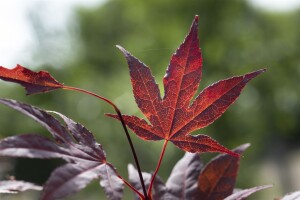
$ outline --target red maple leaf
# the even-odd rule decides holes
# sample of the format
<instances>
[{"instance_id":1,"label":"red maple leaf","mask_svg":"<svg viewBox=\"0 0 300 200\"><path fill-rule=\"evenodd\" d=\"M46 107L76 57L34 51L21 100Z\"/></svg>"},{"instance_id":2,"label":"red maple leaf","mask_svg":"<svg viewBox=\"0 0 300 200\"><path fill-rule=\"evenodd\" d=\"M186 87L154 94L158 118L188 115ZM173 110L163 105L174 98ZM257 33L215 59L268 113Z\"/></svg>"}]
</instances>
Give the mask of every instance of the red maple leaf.
<instances>
[{"instance_id":1,"label":"red maple leaf","mask_svg":"<svg viewBox=\"0 0 300 200\"><path fill-rule=\"evenodd\" d=\"M224 152L233 155L238 155L224 147L208 136L203 134L195 135L189 135L193 131L205 127L212 123L224 113L227 109L236 99L246 84L253 78L265 71L265 69L219 81L207 87L197 96L193 102L191 101L197 90L201 80L202 70L202 56L199 46L198 33L198 16L196 16L192 25L189 33L181 45L173 55L163 80L164 88L164 98L161 97L158 85L155 81L149 68L123 48L119 46L118 47L126 57L129 67L134 96L137 104L141 111L147 118L151 124L148 123L143 119L133 116L124 115L124 120L127 126L141 138L145 140L165 140L170 141L178 147L189 152ZM108 114L108 116L119 119L117 115Z\"/></svg>"},{"instance_id":2,"label":"red maple leaf","mask_svg":"<svg viewBox=\"0 0 300 200\"><path fill-rule=\"evenodd\" d=\"M37 93L46 92L57 89L62 88L63 88L63 84L60 83L52 77L49 73L45 71L35 72L21 66L22 65L17 65L15 68L11 69L3 68L5 67L0 66L0 79L21 84L26 90L28 95Z\"/></svg>"}]
</instances>

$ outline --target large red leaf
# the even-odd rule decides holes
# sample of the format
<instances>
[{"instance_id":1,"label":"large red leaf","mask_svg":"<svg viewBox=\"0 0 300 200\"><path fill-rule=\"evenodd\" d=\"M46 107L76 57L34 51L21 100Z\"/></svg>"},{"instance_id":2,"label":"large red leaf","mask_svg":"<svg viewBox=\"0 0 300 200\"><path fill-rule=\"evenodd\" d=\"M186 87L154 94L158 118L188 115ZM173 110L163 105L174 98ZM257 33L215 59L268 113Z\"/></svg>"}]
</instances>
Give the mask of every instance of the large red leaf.
<instances>
[{"instance_id":1,"label":"large red leaf","mask_svg":"<svg viewBox=\"0 0 300 200\"><path fill-rule=\"evenodd\" d=\"M16 67L12 69L8 69L1 66L0 67L0 79L21 84L26 89L27 93L27 95L38 93L45 92L61 88L64 86L56 80L47 72L46 71L34 72L28 69L21 66L22 65L17 65Z\"/></svg>"},{"instance_id":2,"label":"large red leaf","mask_svg":"<svg viewBox=\"0 0 300 200\"><path fill-rule=\"evenodd\" d=\"M0 181L0 193L16 193L28 190L42 190L42 187L34 184L32 183L22 181L12 180L7 180L5 181Z\"/></svg>"},{"instance_id":3,"label":"large red leaf","mask_svg":"<svg viewBox=\"0 0 300 200\"><path fill-rule=\"evenodd\" d=\"M196 16L189 33L184 41L172 57L165 76L163 80L164 88L164 98L160 96L159 88L149 68L123 48L119 47L125 56L129 65L130 73L134 96L139 108L150 122L150 125L146 121L135 116L124 116L125 123L131 129L141 138L147 140L167 140L172 142L178 147L186 151L193 152L223 152L235 155L237 154L227 149L206 135L200 135L194 136L189 134L193 131L207 126L213 122L224 113L240 94L241 91L248 82L255 77L265 71L264 69L243 75L234 77L220 81L204 89L196 98L192 103L191 101L197 90L201 80L202 70L202 58L200 50L197 31L198 27L198 16ZM119 119L117 115L108 114L108 116Z\"/></svg>"},{"instance_id":4,"label":"large red leaf","mask_svg":"<svg viewBox=\"0 0 300 200\"><path fill-rule=\"evenodd\" d=\"M223 154L210 161L204 168L201 172L199 176L198 182L199 194L200 195L199 199L204 200L221 200L232 194L235 186L236 179L238 172L239 162L240 158L231 156L226 154ZM250 144L245 144L240 146L233 150L235 152L241 154Z\"/></svg>"},{"instance_id":5,"label":"large red leaf","mask_svg":"<svg viewBox=\"0 0 300 200\"><path fill-rule=\"evenodd\" d=\"M55 142L45 137L37 135L30 134L13 136L0 140L0 156L22 157L47 159L52 158L60 158L66 160L67 164L55 170L51 175L44 187L42 200L50 200L65 197L65 196L78 191L85 187L92 180L101 178L100 184L104 189L108 199L113 200L122 199L123 183L118 177L117 173L112 165L106 161L105 153L100 144L96 142L91 132L81 125L61 114L56 112L64 121L65 125L61 124L57 119L45 111L30 105L7 99L0 99L1 103L19 111L34 119L43 126L48 129L51 134L55 138Z\"/></svg>"}]
</instances>

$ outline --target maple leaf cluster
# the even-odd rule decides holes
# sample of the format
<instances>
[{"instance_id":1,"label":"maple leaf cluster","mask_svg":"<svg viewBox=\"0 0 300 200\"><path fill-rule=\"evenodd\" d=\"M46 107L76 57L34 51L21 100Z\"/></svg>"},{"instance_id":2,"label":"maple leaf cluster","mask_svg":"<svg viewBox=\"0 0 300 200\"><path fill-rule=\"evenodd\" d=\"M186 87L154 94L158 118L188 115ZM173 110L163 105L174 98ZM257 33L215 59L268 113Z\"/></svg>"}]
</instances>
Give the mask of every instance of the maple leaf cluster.
<instances>
[{"instance_id":1,"label":"maple leaf cluster","mask_svg":"<svg viewBox=\"0 0 300 200\"><path fill-rule=\"evenodd\" d=\"M208 126L221 116L238 97L243 89L249 81L265 71L264 69L218 81L207 87L194 98L202 78L202 55L199 47L198 30L198 16L196 16L184 41L172 56L163 81L164 93L162 97L158 86L148 66L141 62L122 47L118 46L124 55L128 63L135 101L149 123L144 119L135 116L123 115L114 103L103 97L82 89L66 86L53 78L49 73L44 71L34 72L20 65L12 69L0 67L0 79L20 84L26 89L27 95L48 92L58 89L74 90L96 97L112 105L117 114L105 114L121 121L135 159L137 169L132 165L128 165L129 182L119 175L111 163L107 162L105 153L101 145L95 141L93 134L82 125L57 112L51 112L13 100L0 98L0 103L12 108L32 118L46 128L50 133L54 140L39 135L29 134L13 136L0 140L0 156L21 157L46 159L59 158L65 160L66 164L54 170L43 187L41 199L46 200L59 199L83 189L92 180L97 179L104 190L108 199L113 200L122 199L124 183L135 193L135 198L146 200L190 199L215 200L220 199L233 200L244 199L254 192L271 187L267 185L238 191L234 188L241 154L249 145L243 145L233 150L229 150L210 137L203 134L191 135L191 132ZM165 141L156 170L152 173L141 172L136 154L126 127L130 128L140 139L154 141L161 140ZM157 175L168 141L188 153L176 164L166 183ZM33 189L39 190L41 187L20 181L10 182L1 181L0 186L0 193ZM216 157L204 166L197 153L215 152L226 153ZM61 122L53 115L61 118Z\"/></svg>"}]
</instances>

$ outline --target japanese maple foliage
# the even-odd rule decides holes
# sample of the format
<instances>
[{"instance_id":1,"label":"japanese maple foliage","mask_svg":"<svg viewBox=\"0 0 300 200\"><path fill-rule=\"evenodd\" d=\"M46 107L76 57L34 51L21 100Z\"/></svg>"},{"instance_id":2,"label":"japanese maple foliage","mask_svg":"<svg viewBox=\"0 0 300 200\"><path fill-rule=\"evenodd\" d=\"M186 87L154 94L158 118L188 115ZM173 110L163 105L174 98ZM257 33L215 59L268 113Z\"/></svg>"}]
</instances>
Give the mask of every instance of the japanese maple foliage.
<instances>
[{"instance_id":1,"label":"japanese maple foliage","mask_svg":"<svg viewBox=\"0 0 300 200\"><path fill-rule=\"evenodd\" d=\"M30 70L21 66L22 65L17 65L16 67L12 69L8 69L1 66L0 67L0 71L1 73L0 78L4 80L21 84L27 91L27 95L55 90L63 87L63 84L60 83L51 76L48 72L44 71L37 72L37 73Z\"/></svg>"},{"instance_id":2,"label":"japanese maple foliage","mask_svg":"<svg viewBox=\"0 0 300 200\"><path fill-rule=\"evenodd\" d=\"M129 66L134 97L138 106L150 123L143 119L133 116L123 115L116 105L106 98L86 90L65 85L57 81L46 71L35 72L19 65L12 69L0 67L0 79L20 84L26 89L27 95L52 91L58 89L72 90L90 95L100 99L111 105L117 113L107 115L121 121L125 133L136 165L128 165L129 181L125 180L110 163L106 162L106 155L101 145L95 141L93 134L82 125L57 112L51 112L13 100L0 98L0 103L12 108L32 118L46 128L50 133L54 140L35 134L16 135L0 140L0 156L21 157L46 159L59 158L65 160L66 164L54 170L43 187L41 200L51 200L63 198L82 189L94 179L99 179L108 199L113 200L122 199L124 183L135 193L135 199L150 200L191 200L195 199L208 200L224 199L231 200L244 199L255 192L271 186L261 186L235 192L234 191L241 153L249 146L243 145L233 150L229 150L207 135L191 135L191 132L209 125L222 115L237 98L247 83L266 70L263 69L219 81L207 87L192 101L196 93L202 78L202 55L199 47L198 32L198 16L196 16L192 24L190 31L184 41L173 55L163 80L165 96L161 97L159 89L149 68L123 48L118 46L125 56ZM153 173L142 172L134 146L127 130L126 125L142 139L151 141L165 140L156 168ZM167 146L169 141L188 153L175 165L166 183L157 175ZM197 153L204 153L207 152L215 152L226 153L216 157L204 166ZM13 190L17 186L5 181L3 191ZM34 185L24 184L17 190L37 189ZM54 115L60 118L61 123Z\"/></svg>"},{"instance_id":3,"label":"japanese maple foliage","mask_svg":"<svg viewBox=\"0 0 300 200\"><path fill-rule=\"evenodd\" d=\"M189 152L222 152L237 156L237 154L227 149L208 136L203 134L195 135L189 134L194 130L206 127L222 115L226 110L236 99L246 84L252 79L266 70L262 69L254 72L220 81L206 88L197 96L192 103L191 100L197 91L202 76L202 55L199 47L198 32L198 16L196 16L192 25L189 33L184 41L180 46L172 57L165 76L163 80L164 88L164 97L160 96L159 88L149 68L123 48L119 46L126 58L128 63L134 95L137 105L151 124L149 124L143 119L133 116L124 115L123 117L127 126L137 134L141 138L145 140L163 140L170 141L178 147ZM119 119L117 115L107 114L110 116Z\"/></svg>"},{"instance_id":4,"label":"japanese maple foliage","mask_svg":"<svg viewBox=\"0 0 300 200\"><path fill-rule=\"evenodd\" d=\"M240 158L231 156L226 153L213 158L205 167L198 154L194 153L187 153L177 163L174 167L165 185L159 176L157 176L153 187L153 199L157 200L161 199L174 200L224 200L222 199L233 200L244 199L257 191L273 187L270 185L260 186L248 189L234 191L237 176L239 167ZM137 185L137 188L141 188L138 182L137 172L132 165L128 166L129 179L132 184ZM249 147L249 144L243 144L232 151L241 154L245 149ZM152 174L144 172L145 183L149 183ZM136 198L138 200L137 195Z\"/></svg>"},{"instance_id":5,"label":"japanese maple foliage","mask_svg":"<svg viewBox=\"0 0 300 200\"><path fill-rule=\"evenodd\" d=\"M30 105L7 99L0 99L0 103L19 111L32 118L46 128L51 134L55 142L45 137L33 134L19 135L6 138L0 141L0 156L22 157L47 159L54 158L59 158L64 159L68 163L56 169L49 178L43 189L42 199L46 200L62 198L83 188L92 180L101 178L100 185L104 188L107 195L110 199L121 199L123 188L123 182L118 178L115 170L110 163L106 161L105 153L100 144L95 141L93 135L86 128L61 114L57 113L64 121L67 125L62 125L57 119L43 110L37 108Z\"/></svg>"}]
</instances>

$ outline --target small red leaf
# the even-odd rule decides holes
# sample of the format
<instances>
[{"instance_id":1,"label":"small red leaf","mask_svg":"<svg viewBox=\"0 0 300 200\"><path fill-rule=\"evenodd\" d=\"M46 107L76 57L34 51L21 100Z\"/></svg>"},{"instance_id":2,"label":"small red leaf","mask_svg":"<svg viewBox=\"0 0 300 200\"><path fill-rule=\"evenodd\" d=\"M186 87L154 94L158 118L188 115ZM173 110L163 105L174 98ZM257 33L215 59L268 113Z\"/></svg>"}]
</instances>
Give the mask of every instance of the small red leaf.
<instances>
[{"instance_id":1,"label":"small red leaf","mask_svg":"<svg viewBox=\"0 0 300 200\"><path fill-rule=\"evenodd\" d=\"M42 187L34 184L32 183L22 181L12 180L7 180L5 181L0 181L0 193L16 193L28 190L42 190Z\"/></svg>"},{"instance_id":2,"label":"small red leaf","mask_svg":"<svg viewBox=\"0 0 300 200\"><path fill-rule=\"evenodd\" d=\"M164 88L164 97L160 96L159 88L149 68L123 48L119 46L118 47L125 56L130 70L130 74L134 97L138 106L146 118L149 120L150 124L143 119L133 116L124 115L124 120L127 126L140 137L145 140L167 140L172 142L178 147L186 151L193 152L220 152L238 156L237 154L222 146L214 140L207 136L202 135L194 136L190 135L191 132L209 125L222 115L237 98L247 83L252 79L265 71L265 69L259 70L254 72L220 81L204 89L196 98L192 103L192 100L199 86L202 76L202 55L199 46L198 33L198 16L196 16L193 22L189 33L183 42L172 57L165 76L163 80ZM108 116L119 119L117 115L108 114Z\"/></svg>"},{"instance_id":3,"label":"small red leaf","mask_svg":"<svg viewBox=\"0 0 300 200\"><path fill-rule=\"evenodd\" d=\"M261 190L268 189L266 188L270 188L273 186L271 185L266 185L262 186L258 186L248 189L244 189L235 193L234 193L223 200L244 200L252 194ZM291 200L293 199L293 200L296 198L292 198L292 199L283 199L286 200Z\"/></svg>"},{"instance_id":4,"label":"small red leaf","mask_svg":"<svg viewBox=\"0 0 300 200\"><path fill-rule=\"evenodd\" d=\"M49 73L45 71L35 72L21 66L22 65L17 65L16 67L12 69L8 69L1 66L0 67L0 79L7 81L14 82L22 85L26 90L28 95L37 93L46 92L53 90L58 89L63 87L63 84L60 83L52 77Z\"/></svg>"},{"instance_id":5,"label":"small red leaf","mask_svg":"<svg viewBox=\"0 0 300 200\"><path fill-rule=\"evenodd\" d=\"M204 200L221 200L232 194L235 184L238 171L239 163L240 158L230 156L226 154L218 156L209 162L202 171L199 176L198 184L200 195L199 199ZM233 150L235 152L239 154L241 153L249 147L249 144L244 144Z\"/></svg>"}]
</instances>

